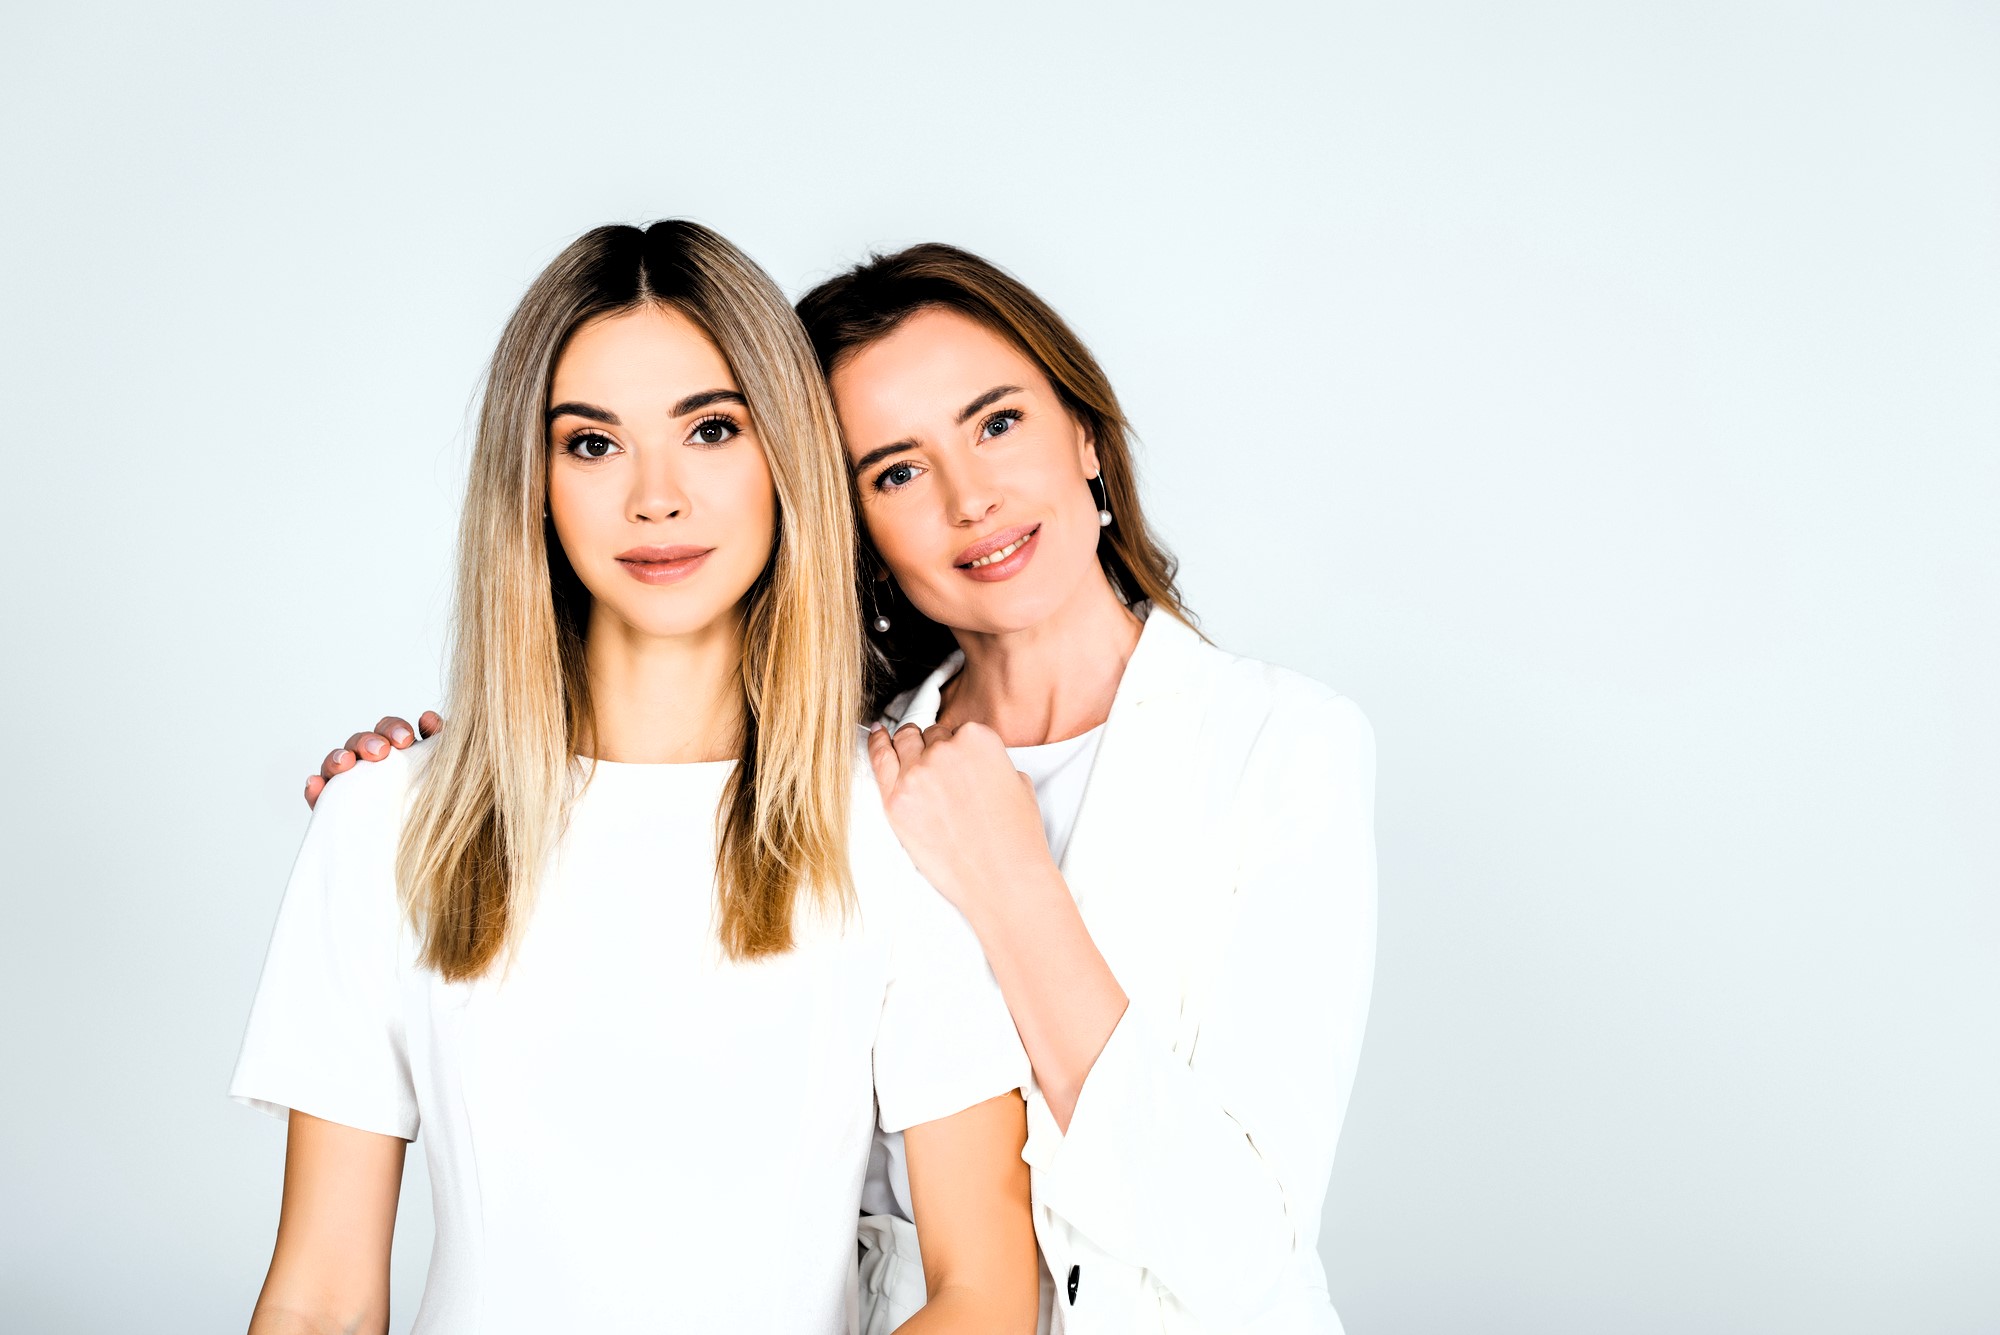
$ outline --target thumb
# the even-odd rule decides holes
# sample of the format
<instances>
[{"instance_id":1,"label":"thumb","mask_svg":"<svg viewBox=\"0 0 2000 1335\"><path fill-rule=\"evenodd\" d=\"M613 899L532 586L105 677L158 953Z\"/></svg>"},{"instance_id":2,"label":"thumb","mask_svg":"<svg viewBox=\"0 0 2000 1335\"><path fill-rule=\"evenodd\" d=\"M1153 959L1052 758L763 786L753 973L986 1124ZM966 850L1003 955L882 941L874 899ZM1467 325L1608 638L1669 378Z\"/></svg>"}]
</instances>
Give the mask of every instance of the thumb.
<instances>
[{"instance_id":1,"label":"thumb","mask_svg":"<svg viewBox=\"0 0 2000 1335\"><path fill-rule=\"evenodd\" d=\"M870 730L867 743L870 764L880 792L885 800L894 789L900 776L900 759L886 727L876 726Z\"/></svg>"}]
</instances>

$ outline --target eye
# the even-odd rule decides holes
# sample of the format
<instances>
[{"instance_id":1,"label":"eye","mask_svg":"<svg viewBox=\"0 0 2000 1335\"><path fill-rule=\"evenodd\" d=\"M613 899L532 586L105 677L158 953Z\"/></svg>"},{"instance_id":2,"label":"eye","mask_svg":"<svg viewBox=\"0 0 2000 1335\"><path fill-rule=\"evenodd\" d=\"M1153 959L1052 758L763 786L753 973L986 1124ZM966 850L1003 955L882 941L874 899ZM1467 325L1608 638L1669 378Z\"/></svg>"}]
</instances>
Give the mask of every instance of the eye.
<instances>
[{"instance_id":1,"label":"eye","mask_svg":"<svg viewBox=\"0 0 2000 1335\"><path fill-rule=\"evenodd\" d=\"M900 461L890 465L877 475L874 481L874 487L878 492L899 489L915 479L923 471L915 464L908 461Z\"/></svg>"},{"instance_id":2,"label":"eye","mask_svg":"<svg viewBox=\"0 0 2000 1335\"><path fill-rule=\"evenodd\" d=\"M609 437L594 431L583 431L569 437L563 444L564 451L573 457L586 460L600 460L622 452L622 448Z\"/></svg>"},{"instance_id":3,"label":"eye","mask_svg":"<svg viewBox=\"0 0 2000 1335\"><path fill-rule=\"evenodd\" d=\"M741 427L733 420L722 414L704 419L696 424L691 433L688 443L706 446L718 446L726 443L741 433Z\"/></svg>"},{"instance_id":4,"label":"eye","mask_svg":"<svg viewBox=\"0 0 2000 1335\"><path fill-rule=\"evenodd\" d=\"M1022 412L1016 409L1005 409L991 415L982 422L980 433L980 440L992 439L1009 432L1019 423L1023 416Z\"/></svg>"}]
</instances>

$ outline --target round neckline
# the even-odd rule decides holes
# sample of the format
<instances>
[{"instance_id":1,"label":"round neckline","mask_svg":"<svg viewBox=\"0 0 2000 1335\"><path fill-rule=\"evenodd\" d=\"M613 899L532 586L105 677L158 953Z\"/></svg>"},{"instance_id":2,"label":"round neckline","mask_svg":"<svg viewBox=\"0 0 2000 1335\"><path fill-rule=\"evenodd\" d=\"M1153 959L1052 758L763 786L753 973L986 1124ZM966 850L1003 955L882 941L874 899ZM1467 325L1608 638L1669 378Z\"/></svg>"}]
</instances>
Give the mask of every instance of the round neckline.
<instances>
[{"instance_id":1,"label":"round neckline","mask_svg":"<svg viewBox=\"0 0 2000 1335\"><path fill-rule=\"evenodd\" d=\"M1047 743L1006 747L1010 754L1023 752L1038 753L1046 753L1064 749L1081 749L1082 744L1097 737L1102 731L1105 725L1101 723L1074 736Z\"/></svg>"},{"instance_id":2,"label":"round neckline","mask_svg":"<svg viewBox=\"0 0 2000 1335\"><path fill-rule=\"evenodd\" d=\"M736 758L706 761L678 762L633 762L609 760L578 755L573 758L589 772L639 776L649 774L683 774L691 776L723 772L739 764Z\"/></svg>"}]
</instances>

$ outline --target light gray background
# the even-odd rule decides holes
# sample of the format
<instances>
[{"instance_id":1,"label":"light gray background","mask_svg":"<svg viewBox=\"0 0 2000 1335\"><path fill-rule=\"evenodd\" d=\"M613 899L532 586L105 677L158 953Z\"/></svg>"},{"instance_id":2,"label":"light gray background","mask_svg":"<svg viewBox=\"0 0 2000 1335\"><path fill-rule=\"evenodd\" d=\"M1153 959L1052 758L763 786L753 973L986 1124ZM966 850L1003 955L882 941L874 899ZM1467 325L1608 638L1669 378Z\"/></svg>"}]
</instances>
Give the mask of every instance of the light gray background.
<instances>
[{"instance_id":1,"label":"light gray background","mask_svg":"<svg viewBox=\"0 0 2000 1335\"><path fill-rule=\"evenodd\" d=\"M1335 682L1367 708L1380 737L1381 955L1374 1018L1325 1218L1332 1287L1351 1333L2000 1331L2000 833L2000 616L2000 17L1991 3L1651 4L504 6L41 5L0 18L0 385L6 425L4 927L0 927L0 1326L10 1332L227 1330L246 1319L276 1221L282 1129L223 1096L279 892L306 818L298 788L323 751L381 714L434 702L468 403L498 327L531 275L577 232L602 221L689 215L720 227L795 291L876 247L947 238L1008 264L1068 314L1105 360L1143 437L1147 496L1215 638ZM429 1232L419 1155L396 1263L399 1329L413 1314Z\"/></svg>"}]
</instances>

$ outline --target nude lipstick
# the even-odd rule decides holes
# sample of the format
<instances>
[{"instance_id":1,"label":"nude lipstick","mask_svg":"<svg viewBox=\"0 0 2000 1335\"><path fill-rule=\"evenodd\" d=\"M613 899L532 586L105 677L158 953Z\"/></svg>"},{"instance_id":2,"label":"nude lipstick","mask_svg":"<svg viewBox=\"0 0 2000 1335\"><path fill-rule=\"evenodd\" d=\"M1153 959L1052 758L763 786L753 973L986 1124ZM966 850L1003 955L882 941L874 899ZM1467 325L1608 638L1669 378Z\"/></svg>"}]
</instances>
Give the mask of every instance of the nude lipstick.
<instances>
[{"instance_id":1,"label":"nude lipstick","mask_svg":"<svg viewBox=\"0 0 2000 1335\"><path fill-rule=\"evenodd\" d=\"M954 559L954 566L968 577L983 582L1003 581L1019 573L1031 561L1036 550L1040 524L1026 524L1004 529L965 548Z\"/></svg>"},{"instance_id":2,"label":"nude lipstick","mask_svg":"<svg viewBox=\"0 0 2000 1335\"><path fill-rule=\"evenodd\" d=\"M714 549L687 545L670 546L641 546L621 553L615 558L626 571L642 583L660 585L677 583L692 576Z\"/></svg>"}]
</instances>

